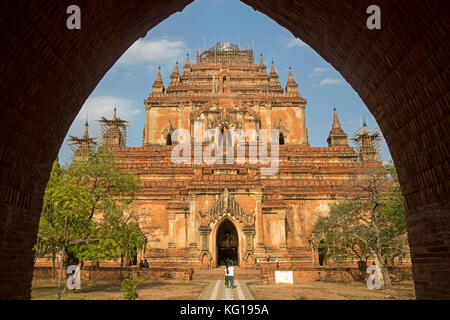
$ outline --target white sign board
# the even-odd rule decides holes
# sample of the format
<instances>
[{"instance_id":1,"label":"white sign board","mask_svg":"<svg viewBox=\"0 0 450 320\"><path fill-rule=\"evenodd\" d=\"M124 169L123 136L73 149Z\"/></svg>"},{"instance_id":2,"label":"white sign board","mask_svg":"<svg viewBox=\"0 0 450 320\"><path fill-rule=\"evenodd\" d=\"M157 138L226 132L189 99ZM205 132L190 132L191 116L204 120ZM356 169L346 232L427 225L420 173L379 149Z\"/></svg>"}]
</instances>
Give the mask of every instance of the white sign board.
<instances>
[{"instance_id":1,"label":"white sign board","mask_svg":"<svg viewBox=\"0 0 450 320\"><path fill-rule=\"evenodd\" d=\"M291 271L275 271L275 283L282 283L293 284L293 272Z\"/></svg>"}]
</instances>

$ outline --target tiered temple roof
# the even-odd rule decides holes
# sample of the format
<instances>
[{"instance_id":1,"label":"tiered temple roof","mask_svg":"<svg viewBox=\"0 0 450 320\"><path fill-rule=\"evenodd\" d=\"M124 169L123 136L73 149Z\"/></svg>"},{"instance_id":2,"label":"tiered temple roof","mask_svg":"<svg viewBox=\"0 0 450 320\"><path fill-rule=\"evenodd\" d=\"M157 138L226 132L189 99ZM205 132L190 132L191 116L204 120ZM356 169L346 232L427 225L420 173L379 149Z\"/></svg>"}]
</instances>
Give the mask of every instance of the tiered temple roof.
<instances>
[{"instance_id":1,"label":"tiered temple roof","mask_svg":"<svg viewBox=\"0 0 450 320\"><path fill-rule=\"evenodd\" d=\"M188 55L182 77L178 77L178 63L176 64L175 69L170 77L170 81L166 93L170 95L179 93L190 94L198 94L219 93L224 86L230 90L230 94L285 93L278 80L278 75L275 70L274 63L272 62L270 75L268 75L261 56L259 64L255 64L253 50L241 50L235 45L224 42L220 42L209 49L202 52L198 52L196 58L196 63L191 66ZM160 73L155 81L153 93L149 98L155 93L162 93L161 86ZM291 89L287 92L299 94L296 90L292 90L292 79L288 81L288 85ZM225 68L226 72L220 73ZM216 76L219 71L220 77Z\"/></svg>"}]
</instances>

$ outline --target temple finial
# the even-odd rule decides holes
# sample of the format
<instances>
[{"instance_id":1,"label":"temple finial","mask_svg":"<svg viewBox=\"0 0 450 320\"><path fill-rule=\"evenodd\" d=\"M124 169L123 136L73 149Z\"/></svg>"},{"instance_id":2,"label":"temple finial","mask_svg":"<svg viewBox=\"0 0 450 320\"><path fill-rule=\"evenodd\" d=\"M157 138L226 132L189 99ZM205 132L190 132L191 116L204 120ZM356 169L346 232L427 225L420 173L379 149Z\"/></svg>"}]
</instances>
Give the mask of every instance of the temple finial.
<instances>
[{"instance_id":1,"label":"temple finial","mask_svg":"<svg viewBox=\"0 0 450 320\"><path fill-rule=\"evenodd\" d=\"M86 115L86 119L85 126L84 136L82 137L86 138L89 138L88 129L88 115Z\"/></svg>"},{"instance_id":2,"label":"temple finial","mask_svg":"<svg viewBox=\"0 0 450 320\"><path fill-rule=\"evenodd\" d=\"M156 80L155 78L155 83L162 83L161 71L161 67L159 65L158 70L158 74Z\"/></svg>"},{"instance_id":3,"label":"temple finial","mask_svg":"<svg viewBox=\"0 0 450 320\"><path fill-rule=\"evenodd\" d=\"M161 66L159 66L158 69L158 74L152 86L152 92L157 93L164 93L165 90L163 82L161 75Z\"/></svg>"},{"instance_id":4,"label":"temple finial","mask_svg":"<svg viewBox=\"0 0 450 320\"><path fill-rule=\"evenodd\" d=\"M271 63L271 67L270 76L273 77L278 77L278 76L275 70L274 66L274 62L273 59Z\"/></svg>"},{"instance_id":5,"label":"temple finial","mask_svg":"<svg viewBox=\"0 0 450 320\"><path fill-rule=\"evenodd\" d=\"M116 112L116 110L117 112L116 107L114 107L114 112L112 121L113 120L117 120L117 117Z\"/></svg>"},{"instance_id":6,"label":"temple finial","mask_svg":"<svg viewBox=\"0 0 450 320\"><path fill-rule=\"evenodd\" d=\"M287 82L286 87L286 89L285 89L287 93L294 93L298 92L298 85L295 81L292 74L292 70L290 66L289 68L289 73Z\"/></svg>"},{"instance_id":7,"label":"temple finial","mask_svg":"<svg viewBox=\"0 0 450 320\"><path fill-rule=\"evenodd\" d=\"M294 81L292 73L292 70L290 66L289 65L289 69L288 82L289 80Z\"/></svg>"},{"instance_id":8,"label":"temple finial","mask_svg":"<svg viewBox=\"0 0 450 320\"><path fill-rule=\"evenodd\" d=\"M338 119L336 108L334 106L333 111L333 122L331 130L327 140L329 147L334 146L348 146L347 134L342 129Z\"/></svg>"},{"instance_id":9,"label":"temple finial","mask_svg":"<svg viewBox=\"0 0 450 320\"><path fill-rule=\"evenodd\" d=\"M332 128L341 128L341 126L338 119L336 108L334 106L333 113L333 121Z\"/></svg>"},{"instance_id":10,"label":"temple finial","mask_svg":"<svg viewBox=\"0 0 450 320\"><path fill-rule=\"evenodd\" d=\"M258 70L261 72L266 72L266 66L264 64L263 60L262 56L263 58L262 52L260 55L260 59L258 67Z\"/></svg>"}]
</instances>

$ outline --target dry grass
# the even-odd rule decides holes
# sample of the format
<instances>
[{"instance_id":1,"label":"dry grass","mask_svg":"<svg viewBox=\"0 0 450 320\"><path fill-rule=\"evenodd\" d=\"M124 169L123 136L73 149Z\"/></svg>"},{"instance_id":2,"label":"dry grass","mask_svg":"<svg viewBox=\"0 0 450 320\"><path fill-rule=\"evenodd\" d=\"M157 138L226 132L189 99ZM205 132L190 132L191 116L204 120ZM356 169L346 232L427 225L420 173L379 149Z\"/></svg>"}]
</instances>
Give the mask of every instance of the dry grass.
<instances>
[{"instance_id":1,"label":"dry grass","mask_svg":"<svg viewBox=\"0 0 450 320\"><path fill-rule=\"evenodd\" d=\"M392 288L387 290L369 290L363 282L335 282L313 281L305 281L300 283L296 283L292 285L286 284L273 284L265 285L260 282L247 283L255 298L259 300L388 300L408 300L415 299L414 285L413 281L405 281L393 283Z\"/></svg>"},{"instance_id":2,"label":"dry grass","mask_svg":"<svg viewBox=\"0 0 450 320\"><path fill-rule=\"evenodd\" d=\"M185 283L174 280L160 281L149 280L139 283L138 288L139 300L194 300L198 298L206 285L201 283ZM123 299L123 294L121 291L121 284L119 280L104 281L84 280L81 284L81 289L74 292L68 292L61 295L61 300L119 300ZM57 292L57 281L50 278L39 279L33 280L32 293L32 299L37 300L55 300Z\"/></svg>"}]
</instances>

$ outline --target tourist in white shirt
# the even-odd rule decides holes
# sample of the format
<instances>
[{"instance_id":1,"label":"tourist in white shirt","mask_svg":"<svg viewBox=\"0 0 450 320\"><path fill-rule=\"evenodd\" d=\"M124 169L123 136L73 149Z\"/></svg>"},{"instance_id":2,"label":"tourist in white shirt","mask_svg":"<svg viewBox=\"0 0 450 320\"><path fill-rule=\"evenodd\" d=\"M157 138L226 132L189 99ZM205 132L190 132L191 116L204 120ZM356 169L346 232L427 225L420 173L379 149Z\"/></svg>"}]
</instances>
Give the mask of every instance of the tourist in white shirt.
<instances>
[{"instance_id":1,"label":"tourist in white shirt","mask_svg":"<svg viewBox=\"0 0 450 320\"><path fill-rule=\"evenodd\" d=\"M227 266L228 273L228 276L230 284L229 288L233 288L234 276L234 267L232 265L232 261L231 264L228 268Z\"/></svg>"}]
</instances>

